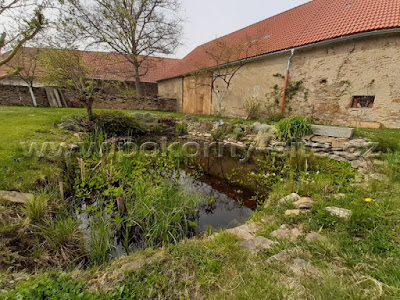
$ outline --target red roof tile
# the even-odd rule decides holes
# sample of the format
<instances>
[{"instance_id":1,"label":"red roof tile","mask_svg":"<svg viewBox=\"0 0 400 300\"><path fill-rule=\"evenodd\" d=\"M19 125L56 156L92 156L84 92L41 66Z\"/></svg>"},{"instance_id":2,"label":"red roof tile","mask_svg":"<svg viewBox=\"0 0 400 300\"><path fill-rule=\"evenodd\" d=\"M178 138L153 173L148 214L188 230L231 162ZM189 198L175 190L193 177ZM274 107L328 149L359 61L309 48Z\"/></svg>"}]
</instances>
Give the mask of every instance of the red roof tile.
<instances>
[{"instance_id":1,"label":"red roof tile","mask_svg":"<svg viewBox=\"0 0 400 300\"><path fill-rule=\"evenodd\" d=\"M92 69L94 72L96 79L118 81L135 81L133 74L133 66L128 61L124 55L115 53L80 51L84 64ZM180 60L176 59L149 57L143 64L140 69L141 77L142 82L154 82L166 76L166 70L168 70L175 66ZM8 68L17 64L22 64L29 68L29 63L22 63L18 56L7 65L0 68L0 75L5 73ZM34 48L22 48L19 54L22 57L35 57L38 49ZM43 73L43 69L39 65L35 75L40 77Z\"/></svg>"},{"instance_id":2,"label":"red roof tile","mask_svg":"<svg viewBox=\"0 0 400 300\"><path fill-rule=\"evenodd\" d=\"M314 0L295 8L252 25L230 34L200 46L195 49L180 62L168 71L166 78L182 75L195 71L199 66L206 67L216 66L214 62L207 53L217 42L222 40L225 44L233 46L238 45L243 45L247 42L252 41L247 56L244 52L239 58L252 57L322 41L358 33L391 28L400 28L400 0Z\"/></svg>"}]
</instances>

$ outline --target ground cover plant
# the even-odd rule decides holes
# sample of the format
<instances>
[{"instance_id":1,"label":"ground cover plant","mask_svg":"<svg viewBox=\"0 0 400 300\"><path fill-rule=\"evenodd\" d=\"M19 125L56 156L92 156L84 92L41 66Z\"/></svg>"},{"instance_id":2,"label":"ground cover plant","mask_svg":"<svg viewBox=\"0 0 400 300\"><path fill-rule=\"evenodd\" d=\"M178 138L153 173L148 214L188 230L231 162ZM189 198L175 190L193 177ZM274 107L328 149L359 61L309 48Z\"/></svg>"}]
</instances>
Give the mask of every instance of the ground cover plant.
<instances>
[{"instance_id":1,"label":"ground cover plant","mask_svg":"<svg viewBox=\"0 0 400 300\"><path fill-rule=\"evenodd\" d=\"M32 192L36 195L24 207L0 201L0 299L276 299L398 299L400 295L400 177L400 153L393 148L380 154L380 163L375 165L373 172L386 175L366 180L348 163L315 157L300 147L286 156L275 156L267 152L257 159L257 171L243 178L255 184L260 192L257 196L259 205L249 221L255 228L256 235L276 242L270 248L254 252L242 249L242 239L225 230L211 236L207 234L188 239L195 228L193 216L199 201L181 189L177 180L182 166L187 164L179 150L170 155L147 156L152 150L125 157L118 147L110 147L102 157L98 151L87 151L91 142L97 147L113 137L102 131L87 134L80 149L61 164L54 155L45 159L25 156L27 149L20 148L19 141L60 141L64 139L75 141L73 133L54 127L53 123L77 114L84 114L83 110L61 109L1 108L0 112L9 123L0 124L1 139L0 160L9 167L5 174L0 172L2 189ZM291 193L313 198L312 208L298 214L285 214L294 207L292 203L280 200ZM277 238L272 234L284 224L303 233L296 240L289 237ZM343 218L327 213L326 207L338 207L352 211L350 218ZM395 130L372 131L368 133L390 139L399 132ZM113 260L115 241L130 254ZM235 128L237 121L225 119ZM323 238L309 239L310 233ZM134 249L134 245L142 246L143 250ZM230 180L244 180L234 176ZM31 121L30 128L24 120ZM177 132L175 123L172 131Z\"/></svg>"}]
</instances>

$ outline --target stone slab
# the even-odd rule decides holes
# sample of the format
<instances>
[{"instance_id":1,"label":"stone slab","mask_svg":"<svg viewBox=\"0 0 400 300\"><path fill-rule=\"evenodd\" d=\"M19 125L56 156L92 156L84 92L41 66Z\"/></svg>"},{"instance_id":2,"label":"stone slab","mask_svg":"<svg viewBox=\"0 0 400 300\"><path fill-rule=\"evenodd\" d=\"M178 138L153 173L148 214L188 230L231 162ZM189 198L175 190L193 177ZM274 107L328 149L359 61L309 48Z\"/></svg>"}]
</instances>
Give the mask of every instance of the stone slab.
<instances>
[{"instance_id":1,"label":"stone slab","mask_svg":"<svg viewBox=\"0 0 400 300\"><path fill-rule=\"evenodd\" d=\"M350 138L353 136L354 130L353 128L341 127L329 126L317 125L313 125L312 128L313 132L315 135L332 137L341 138Z\"/></svg>"},{"instance_id":2,"label":"stone slab","mask_svg":"<svg viewBox=\"0 0 400 300\"><path fill-rule=\"evenodd\" d=\"M34 198L34 195L25 193L21 193L12 191L0 191L0 199L13 203L20 204L26 204L26 203Z\"/></svg>"}]
</instances>

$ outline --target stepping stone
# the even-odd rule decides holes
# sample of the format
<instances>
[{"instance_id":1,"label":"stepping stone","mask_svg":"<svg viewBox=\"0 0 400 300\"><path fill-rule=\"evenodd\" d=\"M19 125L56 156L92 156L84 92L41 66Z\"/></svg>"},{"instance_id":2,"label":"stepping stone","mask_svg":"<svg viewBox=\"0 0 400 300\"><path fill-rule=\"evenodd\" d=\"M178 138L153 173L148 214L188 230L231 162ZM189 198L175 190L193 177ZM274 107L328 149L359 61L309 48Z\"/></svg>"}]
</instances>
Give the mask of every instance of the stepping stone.
<instances>
[{"instance_id":1,"label":"stepping stone","mask_svg":"<svg viewBox=\"0 0 400 300\"><path fill-rule=\"evenodd\" d=\"M299 200L293 203L294 207L297 209L311 209L314 201L310 198L308 197L304 197Z\"/></svg>"},{"instance_id":2,"label":"stepping stone","mask_svg":"<svg viewBox=\"0 0 400 300\"><path fill-rule=\"evenodd\" d=\"M251 252L256 253L260 251L268 250L274 247L278 243L265 238L266 237L257 237L252 239L251 239L241 242L240 245L242 248Z\"/></svg>"},{"instance_id":3,"label":"stepping stone","mask_svg":"<svg viewBox=\"0 0 400 300\"><path fill-rule=\"evenodd\" d=\"M0 199L4 200L5 201L17 204L25 204L29 201L33 200L34 199L34 195L33 194L14 192L16 191L0 191Z\"/></svg>"},{"instance_id":4,"label":"stepping stone","mask_svg":"<svg viewBox=\"0 0 400 300\"><path fill-rule=\"evenodd\" d=\"M339 127L332 126L312 125L312 128L314 135L323 136L333 137L342 138L350 138L353 136L354 130L353 128Z\"/></svg>"},{"instance_id":5,"label":"stepping stone","mask_svg":"<svg viewBox=\"0 0 400 300\"><path fill-rule=\"evenodd\" d=\"M287 239L293 241L297 240L303 234L302 230L296 227L292 228L291 228L287 225L282 225L280 228L274 231L270 234L270 236L278 239Z\"/></svg>"},{"instance_id":6,"label":"stepping stone","mask_svg":"<svg viewBox=\"0 0 400 300\"><path fill-rule=\"evenodd\" d=\"M326 207L325 210L331 214L331 215L339 217L345 219L350 219L350 218L352 215L352 211L347 209L335 207Z\"/></svg>"}]
</instances>

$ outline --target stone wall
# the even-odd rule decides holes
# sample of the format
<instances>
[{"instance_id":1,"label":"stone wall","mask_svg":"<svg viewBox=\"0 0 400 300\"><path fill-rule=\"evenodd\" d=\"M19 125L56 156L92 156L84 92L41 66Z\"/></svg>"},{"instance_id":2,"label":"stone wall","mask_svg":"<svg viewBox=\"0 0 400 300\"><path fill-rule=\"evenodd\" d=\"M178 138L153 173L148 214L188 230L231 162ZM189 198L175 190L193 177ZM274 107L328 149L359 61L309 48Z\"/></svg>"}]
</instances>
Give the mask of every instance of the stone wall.
<instances>
[{"instance_id":1,"label":"stone wall","mask_svg":"<svg viewBox=\"0 0 400 300\"><path fill-rule=\"evenodd\" d=\"M176 79L171 79L166 81L162 81L158 83L158 90L159 94L161 97L172 98L177 99L177 110L178 112L182 112L182 108L183 102L182 104L183 96L183 82L182 78L174 78Z\"/></svg>"},{"instance_id":2,"label":"stone wall","mask_svg":"<svg viewBox=\"0 0 400 300\"><path fill-rule=\"evenodd\" d=\"M0 106L33 106L33 101L28 87L24 86L12 86L0 85ZM39 107L45 107L49 106L46 93L43 88L33 88L37 103Z\"/></svg>"},{"instance_id":3,"label":"stone wall","mask_svg":"<svg viewBox=\"0 0 400 300\"><path fill-rule=\"evenodd\" d=\"M107 90L107 93L97 94L94 106L95 108L106 109L142 110L151 110L168 111L173 112L177 111L177 99L161 98L153 94L158 85L153 84L145 84L144 87L146 92L152 96L141 97L137 98L132 96L122 95L114 88ZM24 86L4 85L0 85L0 106L33 106L33 102L28 87ZM41 107L49 107L49 102L44 87L38 87L33 89L36 97L38 106ZM66 100L68 107L83 107L83 104L79 101L77 96L73 92L67 91L61 91L62 97Z\"/></svg>"},{"instance_id":4,"label":"stone wall","mask_svg":"<svg viewBox=\"0 0 400 300\"><path fill-rule=\"evenodd\" d=\"M141 97L124 96L122 95L101 93L96 95L93 107L100 109L109 109L132 110L152 110L173 112L177 112L177 103L176 99L162 98L157 96ZM63 91L63 95L67 102L69 107L84 107L83 103L79 101L77 96L73 93L69 91Z\"/></svg>"}]
</instances>

